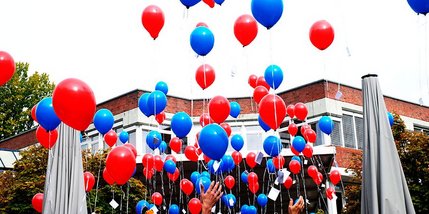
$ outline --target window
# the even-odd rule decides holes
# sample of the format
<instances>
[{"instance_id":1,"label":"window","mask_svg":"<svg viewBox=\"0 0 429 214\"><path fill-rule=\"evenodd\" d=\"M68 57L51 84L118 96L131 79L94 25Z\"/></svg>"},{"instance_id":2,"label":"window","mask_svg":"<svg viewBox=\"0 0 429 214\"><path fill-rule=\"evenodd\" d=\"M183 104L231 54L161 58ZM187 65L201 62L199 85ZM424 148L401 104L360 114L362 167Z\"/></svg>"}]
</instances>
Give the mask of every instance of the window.
<instances>
[{"instance_id":1,"label":"window","mask_svg":"<svg viewBox=\"0 0 429 214\"><path fill-rule=\"evenodd\" d=\"M284 148L289 148L290 146L290 134L286 131L282 132L279 133L279 134L283 149Z\"/></svg>"},{"instance_id":2,"label":"window","mask_svg":"<svg viewBox=\"0 0 429 214\"><path fill-rule=\"evenodd\" d=\"M330 136L331 136L331 143L334 145L342 146L341 131L341 123L338 121L333 121L334 123L334 128Z\"/></svg>"},{"instance_id":3,"label":"window","mask_svg":"<svg viewBox=\"0 0 429 214\"><path fill-rule=\"evenodd\" d=\"M342 118L342 124L344 140L345 147L354 148L356 148L355 136L354 123L353 116L351 115L344 114Z\"/></svg>"},{"instance_id":4,"label":"window","mask_svg":"<svg viewBox=\"0 0 429 214\"><path fill-rule=\"evenodd\" d=\"M262 136L261 131L264 131L258 126L248 126L246 127L247 133L247 149L250 150L259 150L261 146L260 146L262 142Z\"/></svg>"},{"instance_id":5,"label":"window","mask_svg":"<svg viewBox=\"0 0 429 214\"><path fill-rule=\"evenodd\" d=\"M91 153L94 154L98 151L99 147L99 144L97 140L96 142L92 143L91 146Z\"/></svg>"},{"instance_id":6,"label":"window","mask_svg":"<svg viewBox=\"0 0 429 214\"><path fill-rule=\"evenodd\" d=\"M425 134L429 135L429 128L421 126L415 125L414 126L414 131L421 132L425 133Z\"/></svg>"},{"instance_id":7,"label":"window","mask_svg":"<svg viewBox=\"0 0 429 214\"><path fill-rule=\"evenodd\" d=\"M355 117L356 133L357 141L358 145L358 149L362 149L363 147L363 118L357 117Z\"/></svg>"}]
</instances>

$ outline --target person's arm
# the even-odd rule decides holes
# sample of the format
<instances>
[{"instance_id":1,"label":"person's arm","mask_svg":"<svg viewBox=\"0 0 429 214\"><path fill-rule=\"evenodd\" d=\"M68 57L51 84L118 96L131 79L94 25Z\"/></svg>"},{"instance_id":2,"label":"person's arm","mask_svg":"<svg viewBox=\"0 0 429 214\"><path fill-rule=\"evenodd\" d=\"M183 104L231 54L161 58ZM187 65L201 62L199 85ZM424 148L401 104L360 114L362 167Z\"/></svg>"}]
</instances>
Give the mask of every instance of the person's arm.
<instances>
[{"instance_id":1,"label":"person's arm","mask_svg":"<svg viewBox=\"0 0 429 214\"><path fill-rule=\"evenodd\" d=\"M218 181L216 184L214 184L214 180L210 185L206 192L204 192L204 186L202 185L200 185L201 190L201 194L200 199L202 203L202 214L210 214L212 208L216 203L222 196L223 194L222 190L222 186L221 186Z\"/></svg>"},{"instance_id":2,"label":"person's arm","mask_svg":"<svg viewBox=\"0 0 429 214\"><path fill-rule=\"evenodd\" d=\"M300 196L298 201L296 202L298 203L293 204L293 200L291 198L290 201L288 208L288 214L298 214L303 210L304 206L304 201L302 197L303 196Z\"/></svg>"}]
</instances>

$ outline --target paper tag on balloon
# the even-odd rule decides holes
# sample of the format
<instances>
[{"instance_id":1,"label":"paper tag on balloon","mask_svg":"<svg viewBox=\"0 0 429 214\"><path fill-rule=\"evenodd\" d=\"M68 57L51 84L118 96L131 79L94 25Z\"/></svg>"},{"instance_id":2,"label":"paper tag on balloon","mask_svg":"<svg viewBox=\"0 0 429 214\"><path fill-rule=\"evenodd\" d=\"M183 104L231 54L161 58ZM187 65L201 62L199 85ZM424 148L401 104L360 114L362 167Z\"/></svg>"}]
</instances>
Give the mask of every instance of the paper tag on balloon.
<instances>
[{"instance_id":1,"label":"paper tag on balloon","mask_svg":"<svg viewBox=\"0 0 429 214\"><path fill-rule=\"evenodd\" d=\"M234 201L231 197L229 200L229 204L230 206L234 206Z\"/></svg>"},{"instance_id":2,"label":"paper tag on balloon","mask_svg":"<svg viewBox=\"0 0 429 214\"><path fill-rule=\"evenodd\" d=\"M310 204L310 202L307 198L306 200L306 204Z\"/></svg>"},{"instance_id":3,"label":"paper tag on balloon","mask_svg":"<svg viewBox=\"0 0 429 214\"><path fill-rule=\"evenodd\" d=\"M280 183L283 183L284 173L282 170L279 170L277 174L278 174L278 176L275 181L274 184L277 185Z\"/></svg>"},{"instance_id":4,"label":"paper tag on balloon","mask_svg":"<svg viewBox=\"0 0 429 214\"><path fill-rule=\"evenodd\" d=\"M283 181L280 183L284 183L289 176L290 176L290 172L285 168L281 170L283 173Z\"/></svg>"},{"instance_id":5,"label":"paper tag on balloon","mask_svg":"<svg viewBox=\"0 0 429 214\"><path fill-rule=\"evenodd\" d=\"M324 188L326 186L323 184L321 184L321 187Z\"/></svg>"},{"instance_id":6,"label":"paper tag on balloon","mask_svg":"<svg viewBox=\"0 0 429 214\"><path fill-rule=\"evenodd\" d=\"M343 95L341 91L338 90L335 96L336 101L337 100L340 100Z\"/></svg>"},{"instance_id":7,"label":"paper tag on balloon","mask_svg":"<svg viewBox=\"0 0 429 214\"><path fill-rule=\"evenodd\" d=\"M293 180L293 184L297 183L295 182L297 181Z\"/></svg>"},{"instance_id":8,"label":"paper tag on balloon","mask_svg":"<svg viewBox=\"0 0 429 214\"><path fill-rule=\"evenodd\" d=\"M186 210L184 209L182 209L182 213L185 214L186 214Z\"/></svg>"},{"instance_id":9,"label":"paper tag on balloon","mask_svg":"<svg viewBox=\"0 0 429 214\"><path fill-rule=\"evenodd\" d=\"M305 160L304 161L304 165L307 165L308 161L307 159Z\"/></svg>"},{"instance_id":10,"label":"paper tag on balloon","mask_svg":"<svg viewBox=\"0 0 429 214\"><path fill-rule=\"evenodd\" d=\"M255 159L255 162L260 165L262 161L263 157L264 156L262 152L258 152Z\"/></svg>"},{"instance_id":11,"label":"paper tag on balloon","mask_svg":"<svg viewBox=\"0 0 429 214\"><path fill-rule=\"evenodd\" d=\"M152 212L154 213L158 213L159 210L158 209L156 206L153 206L150 210L154 211Z\"/></svg>"},{"instance_id":12,"label":"paper tag on balloon","mask_svg":"<svg viewBox=\"0 0 429 214\"><path fill-rule=\"evenodd\" d=\"M211 210L212 213L214 213L216 209L216 206L213 206Z\"/></svg>"},{"instance_id":13,"label":"paper tag on balloon","mask_svg":"<svg viewBox=\"0 0 429 214\"><path fill-rule=\"evenodd\" d=\"M215 171L216 173L219 168L220 164L222 160L220 161L214 161L213 165L214 173Z\"/></svg>"},{"instance_id":14,"label":"paper tag on balloon","mask_svg":"<svg viewBox=\"0 0 429 214\"><path fill-rule=\"evenodd\" d=\"M280 192L280 190L279 190L274 187L272 187L268 194L268 198L269 198L274 201L276 201L276 199L277 199Z\"/></svg>"},{"instance_id":15,"label":"paper tag on balloon","mask_svg":"<svg viewBox=\"0 0 429 214\"><path fill-rule=\"evenodd\" d=\"M166 206L164 204L163 209L164 210L166 210Z\"/></svg>"},{"instance_id":16,"label":"paper tag on balloon","mask_svg":"<svg viewBox=\"0 0 429 214\"><path fill-rule=\"evenodd\" d=\"M332 200L335 201L336 201L338 197L337 197L335 193L333 193L332 196Z\"/></svg>"},{"instance_id":17,"label":"paper tag on balloon","mask_svg":"<svg viewBox=\"0 0 429 214\"><path fill-rule=\"evenodd\" d=\"M113 198L112 200L109 204L111 205L113 209L116 209L119 205Z\"/></svg>"}]
</instances>

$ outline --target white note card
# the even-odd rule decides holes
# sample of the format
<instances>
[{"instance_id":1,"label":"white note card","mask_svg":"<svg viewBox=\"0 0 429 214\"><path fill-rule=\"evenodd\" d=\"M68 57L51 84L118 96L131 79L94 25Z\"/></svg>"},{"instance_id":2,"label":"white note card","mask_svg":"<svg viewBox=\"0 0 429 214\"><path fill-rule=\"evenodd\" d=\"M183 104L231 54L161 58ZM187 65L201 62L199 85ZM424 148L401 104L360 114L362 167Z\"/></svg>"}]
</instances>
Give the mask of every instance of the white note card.
<instances>
[{"instance_id":1,"label":"white note card","mask_svg":"<svg viewBox=\"0 0 429 214\"><path fill-rule=\"evenodd\" d=\"M264 156L262 152L258 152L256 158L255 157L255 162L259 164L260 165L262 161L263 157Z\"/></svg>"},{"instance_id":2,"label":"white note card","mask_svg":"<svg viewBox=\"0 0 429 214\"><path fill-rule=\"evenodd\" d=\"M220 161L214 161L213 166L214 171L215 171L216 173L219 168L220 164L222 160Z\"/></svg>"},{"instance_id":3,"label":"white note card","mask_svg":"<svg viewBox=\"0 0 429 214\"><path fill-rule=\"evenodd\" d=\"M158 209L156 206L154 206L150 209L154 212L152 213L158 213L159 210Z\"/></svg>"},{"instance_id":4,"label":"white note card","mask_svg":"<svg viewBox=\"0 0 429 214\"><path fill-rule=\"evenodd\" d=\"M113 209L116 209L119 205L113 198L112 200L109 204L111 205Z\"/></svg>"},{"instance_id":5,"label":"white note card","mask_svg":"<svg viewBox=\"0 0 429 214\"><path fill-rule=\"evenodd\" d=\"M274 187L273 186L269 192L268 197L269 198L274 201L276 201L276 199L277 199L280 192L280 190L279 190Z\"/></svg>"}]
</instances>

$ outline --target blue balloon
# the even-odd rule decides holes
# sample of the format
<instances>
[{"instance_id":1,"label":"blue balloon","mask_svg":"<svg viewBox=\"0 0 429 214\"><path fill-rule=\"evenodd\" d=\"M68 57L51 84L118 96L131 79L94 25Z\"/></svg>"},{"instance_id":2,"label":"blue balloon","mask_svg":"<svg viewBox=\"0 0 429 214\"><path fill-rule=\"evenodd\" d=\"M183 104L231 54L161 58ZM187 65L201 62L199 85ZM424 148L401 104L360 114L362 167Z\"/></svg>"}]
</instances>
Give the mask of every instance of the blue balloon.
<instances>
[{"instance_id":1,"label":"blue balloon","mask_svg":"<svg viewBox=\"0 0 429 214\"><path fill-rule=\"evenodd\" d=\"M222 163L221 161L222 168L222 172L230 172L235 166L233 159L231 155L224 155L222 158Z\"/></svg>"},{"instance_id":2,"label":"blue balloon","mask_svg":"<svg viewBox=\"0 0 429 214\"><path fill-rule=\"evenodd\" d=\"M231 194L227 194L226 197L226 201L224 201L225 205L230 208L234 207L236 203L236 198L233 194L229 193Z\"/></svg>"},{"instance_id":3,"label":"blue balloon","mask_svg":"<svg viewBox=\"0 0 429 214\"><path fill-rule=\"evenodd\" d=\"M206 27L202 26L201 26L194 29L190 36L190 43L192 48L198 55L203 56L207 55L212 49L214 45L214 36L210 29Z\"/></svg>"},{"instance_id":4,"label":"blue balloon","mask_svg":"<svg viewBox=\"0 0 429 214\"><path fill-rule=\"evenodd\" d=\"M123 130L119 135L119 138L122 143L126 143L128 141L129 137L129 136L128 132L127 132Z\"/></svg>"},{"instance_id":5,"label":"blue balloon","mask_svg":"<svg viewBox=\"0 0 429 214\"><path fill-rule=\"evenodd\" d=\"M268 29L272 27L278 22L282 15L283 11L283 0L252 0L251 5L251 10L254 17L257 21Z\"/></svg>"},{"instance_id":6,"label":"blue balloon","mask_svg":"<svg viewBox=\"0 0 429 214\"><path fill-rule=\"evenodd\" d=\"M426 15L428 12L429 14L429 1L427 0L407 0L410 6L417 14L421 14Z\"/></svg>"},{"instance_id":7,"label":"blue balloon","mask_svg":"<svg viewBox=\"0 0 429 214\"><path fill-rule=\"evenodd\" d=\"M251 214L257 214L257 210L255 206L251 205L253 206L249 206L248 208L248 212L246 213Z\"/></svg>"},{"instance_id":8,"label":"blue balloon","mask_svg":"<svg viewBox=\"0 0 429 214\"><path fill-rule=\"evenodd\" d=\"M221 5L222 5L222 3L226 0L214 0L216 4Z\"/></svg>"},{"instance_id":9,"label":"blue balloon","mask_svg":"<svg viewBox=\"0 0 429 214\"><path fill-rule=\"evenodd\" d=\"M201 177L206 177L210 179L210 175L209 172L205 171L201 172Z\"/></svg>"},{"instance_id":10,"label":"blue balloon","mask_svg":"<svg viewBox=\"0 0 429 214\"><path fill-rule=\"evenodd\" d=\"M193 171L190 177L191 180L194 185L194 187L197 181L200 177L201 176L199 172L198 171L194 171L194 173Z\"/></svg>"},{"instance_id":11,"label":"blue balloon","mask_svg":"<svg viewBox=\"0 0 429 214\"><path fill-rule=\"evenodd\" d=\"M294 137L294 138L292 142L292 145L295 150L299 152L302 152L304 150L306 143L303 137L299 136L298 136Z\"/></svg>"},{"instance_id":12,"label":"blue balloon","mask_svg":"<svg viewBox=\"0 0 429 214\"><path fill-rule=\"evenodd\" d=\"M112 128L114 124L114 118L112 112L109 110L104 108L97 111L94 116L93 121L95 128L103 135L112 129Z\"/></svg>"},{"instance_id":13,"label":"blue balloon","mask_svg":"<svg viewBox=\"0 0 429 214\"><path fill-rule=\"evenodd\" d=\"M36 112L36 118L38 122L45 130L50 131L55 130L61 122L61 121L55 113L52 102L52 97L46 97L41 100L37 105Z\"/></svg>"},{"instance_id":14,"label":"blue balloon","mask_svg":"<svg viewBox=\"0 0 429 214\"><path fill-rule=\"evenodd\" d=\"M268 199L266 195L262 193L258 195L257 200L258 204L262 207L265 207L268 202Z\"/></svg>"},{"instance_id":15,"label":"blue balloon","mask_svg":"<svg viewBox=\"0 0 429 214\"><path fill-rule=\"evenodd\" d=\"M276 169L273 163L272 159L268 159L266 163L266 167L269 173L275 173Z\"/></svg>"},{"instance_id":16,"label":"blue balloon","mask_svg":"<svg viewBox=\"0 0 429 214\"><path fill-rule=\"evenodd\" d=\"M239 151L241 150L244 144L244 141L241 135L240 134L236 134L231 137L231 146L235 149L233 150Z\"/></svg>"},{"instance_id":17,"label":"blue balloon","mask_svg":"<svg viewBox=\"0 0 429 214\"><path fill-rule=\"evenodd\" d=\"M226 151L228 147L228 137L224 129L220 126L216 124L210 124L206 126L200 131L199 140L199 145L203 153L208 157L213 160L219 160L222 158Z\"/></svg>"},{"instance_id":18,"label":"blue balloon","mask_svg":"<svg viewBox=\"0 0 429 214\"><path fill-rule=\"evenodd\" d=\"M227 205L228 201L227 203L228 199L227 194L223 194L221 198L222 203L226 205Z\"/></svg>"},{"instance_id":19,"label":"blue balloon","mask_svg":"<svg viewBox=\"0 0 429 214\"><path fill-rule=\"evenodd\" d=\"M156 84L155 89L156 90L158 90L162 92L166 95L167 95L168 91L168 87L167 83L163 82L164 81L160 81Z\"/></svg>"},{"instance_id":20,"label":"blue balloon","mask_svg":"<svg viewBox=\"0 0 429 214\"><path fill-rule=\"evenodd\" d=\"M179 214L179 209L178 205L174 204L171 204L169 208L168 214Z\"/></svg>"},{"instance_id":21,"label":"blue balloon","mask_svg":"<svg viewBox=\"0 0 429 214\"><path fill-rule=\"evenodd\" d=\"M234 102L230 102L230 115L235 118L237 118L240 113L241 109L240 105L237 102L233 101Z\"/></svg>"},{"instance_id":22,"label":"blue balloon","mask_svg":"<svg viewBox=\"0 0 429 214\"><path fill-rule=\"evenodd\" d=\"M153 150L154 150L159 147L159 146L162 141L162 137L160 133L157 131L153 130L149 132L146 137L146 142L149 147Z\"/></svg>"},{"instance_id":23,"label":"blue balloon","mask_svg":"<svg viewBox=\"0 0 429 214\"><path fill-rule=\"evenodd\" d=\"M214 174L215 174L215 171L213 167L214 161L215 160L210 160L207 164L207 166L209 173Z\"/></svg>"},{"instance_id":24,"label":"blue balloon","mask_svg":"<svg viewBox=\"0 0 429 214\"><path fill-rule=\"evenodd\" d=\"M140 110L146 117L150 117L153 113L153 109L150 109L148 106L148 99L150 95L150 93L145 93L141 95L139 99L138 104Z\"/></svg>"},{"instance_id":25,"label":"blue balloon","mask_svg":"<svg viewBox=\"0 0 429 214\"><path fill-rule=\"evenodd\" d=\"M144 209L145 207L147 208L149 207L149 203L145 200L141 200L137 203L136 208L136 213L138 214L142 214L143 207Z\"/></svg>"},{"instance_id":26,"label":"blue balloon","mask_svg":"<svg viewBox=\"0 0 429 214\"><path fill-rule=\"evenodd\" d=\"M281 68L279 66L275 65L269 65L266 69L264 75L264 77L266 81L271 88L276 89L280 86L283 80L283 72Z\"/></svg>"},{"instance_id":27,"label":"blue balloon","mask_svg":"<svg viewBox=\"0 0 429 214\"><path fill-rule=\"evenodd\" d=\"M190 117L187 113L183 112L179 112L173 115L171 122L171 128L174 133L178 138L182 138L186 137L192 128L192 121Z\"/></svg>"},{"instance_id":28,"label":"blue balloon","mask_svg":"<svg viewBox=\"0 0 429 214\"><path fill-rule=\"evenodd\" d=\"M295 156L292 156L291 160L295 160L299 162L300 164L301 162L301 158L299 156L293 155Z\"/></svg>"},{"instance_id":29,"label":"blue balloon","mask_svg":"<svg viewBox=\"0 0 429 214\"><path fill-rule=\"evenodd\" d=\"M244 170L241 174L241 179L243 182L243 183L247 184L248 182L248 173L245 171Z\"/></svg>"},{"instance_id":30,"label":"blue balloon","mask_svg":"<svg viewBox=\"0 0 429 214\"><path fill-rule=\"evenodd\" d=\"M81 133L80 134L80 140L81 144L83 141L83 137Z\"/></svg>"},{"instance_id":31,"label":"blue balloon","mask_svg":"<svg viewBox=\"0 0 429 214\"><path fill-rule=\"evenodd\" d=\"M159 148L160 153L165 153L165 152L167 148L167 143L164 141L162 141L159 146L158 148Z\"/></svg>"},{"instance_id":32,"label":"blue balloon","mask_svg":"<svg viewBox=\"0 0 429 214\"><path fill-rule=\"evenodd\" d=\"M334 128L334 124L332 120L329 116L322 116L319 120L318 125L320 130L326 134L328 135L331 134Z\"/></svg>"},{"instance_id":33,"label":"blue balloon","mask_svg":"<svg viewBox=\"0 0 429 214\"><path fill-rule=\"evenodd\" d=\"M188 9L193 6L200 2L202 0L180 0L183 5Z\"/></svg>"},{"instance_id":34,"label":"blue balloon","mask_svg":"<svg viewBox=\"0 0 429 214\"><path fill-rule=\"evenodd\" d=\"M160 113L165 109L167 102L167 98L165 94L162 91L156 90L151 93L150 94L148 98L147 103L148 108L152 110L153 114L156 115Z\"/></svg>"},{"instance_id":35,"label":"blue balloon","mask_svg":"<svg viewBox=\"0 0 429 214\"><path fill-rule=\"evenodd\" d=\"M249 210L249 206L247 204L243 204L245 205L242 205L241 210L240 208L241 214L248 214Z\"/></svg>"},{"instance_id":36,"label":"blue balloon","mask_svg":"<svg viewBox=\"0 0 429 214\"><path fill-rule=\"evenodd\" d=\"M200 185L203 185L204 189L204 194L207 191L211 183L210 179L204 176L201 176L197 181L196 186L195 184L196 190L196 191L199 195L201 193L201 189Z\"/></svg>"},{"instance_id":37,"label":"blue balloon","mask_svg":"<svg viewBox=\"0 0 429 214\"><path fill-rule=\"evenodd\" d=\"M282 146L281 142L279 138L275 136L268 136L264 141L263 146L265 153L266 153L271 156L274 157L278 156L281 151L282 147Z\"/></svg>"},{"instance_id":38,"label":"blue balloon","mask_svg":"<svg viewBox=\"0 0 429 214\"><path fill-rule=\"evenodd\" d=\"M266 132L270 130L271 128L264 122L260 116L259 114L258 119L258 121L261 128Z\"/></svg>"},{"instance_id":39,"label":"blue balloon","mask_svg":"<svg viewBox=\"0 0 429 214\"><path fill-rule=\"evenodd\" d=\"M172 160L167 160L164 162L164 166L163 167L165 171L171 174L173 174L174 173L176 169L176 165L174 161Z\"/></svg>"},{"instance_id":40,"label":"blue balloon","mask_svg":"<svg viewBox=\"0 0 429 214\"><path fill-rule=\"evenodd\" d=\"M392 113L388 112L388 117L390 126L393 126L394 122L394 117Z\"/></svg>"}]
</instances>

